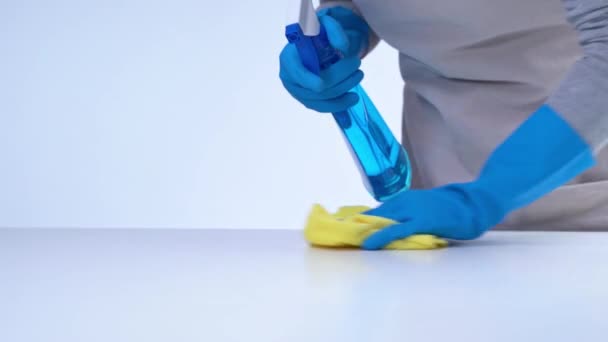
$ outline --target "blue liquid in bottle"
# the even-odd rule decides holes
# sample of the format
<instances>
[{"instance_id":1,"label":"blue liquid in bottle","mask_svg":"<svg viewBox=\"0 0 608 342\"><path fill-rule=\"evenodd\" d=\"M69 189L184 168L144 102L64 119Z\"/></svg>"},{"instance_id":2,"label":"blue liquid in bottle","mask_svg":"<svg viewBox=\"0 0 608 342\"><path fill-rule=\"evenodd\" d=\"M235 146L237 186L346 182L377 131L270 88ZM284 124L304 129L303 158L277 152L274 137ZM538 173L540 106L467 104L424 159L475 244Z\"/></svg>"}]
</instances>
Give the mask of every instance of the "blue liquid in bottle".
<instances>
[{"instance_id":1,"label":"blue liquid in bottle","mask_svg":"<svg viewBox=\"0 0 608 342\"><path fill-rule=\"evenodd\" d=\"M406 151L396 139L361 86L357 86L352 90L358 94L360 99L356 105L343 112L333 113L334 118L341 129L349 148L362 176L363 182L369 193L377 200L382 202L402 191L409 188L411 179L410 164Z\"/></svg>"},{"instance_id":2,"label":"blue liquid in bottle","mask_svg":"<svg viewBox=\"0 0 608 342\"><path fill-rule=\"evenodd\" d=\"M376 108L362 87L359 85L351 90L359 95L359 102L345 111L333 113L334 118L341 130L349 148L362 176L364 185L368 191L377 201L382 202L402 191L409 189L411 176L409 159L405 150L395 138ZM318 74L323 70L340 60L342 55L330 45L325 31L322 26L318 36L310 37L303 34L298 23L287 26L286 35L290 43L295 44L304 65L312 72Z\"/></svg>"}]
</instances>

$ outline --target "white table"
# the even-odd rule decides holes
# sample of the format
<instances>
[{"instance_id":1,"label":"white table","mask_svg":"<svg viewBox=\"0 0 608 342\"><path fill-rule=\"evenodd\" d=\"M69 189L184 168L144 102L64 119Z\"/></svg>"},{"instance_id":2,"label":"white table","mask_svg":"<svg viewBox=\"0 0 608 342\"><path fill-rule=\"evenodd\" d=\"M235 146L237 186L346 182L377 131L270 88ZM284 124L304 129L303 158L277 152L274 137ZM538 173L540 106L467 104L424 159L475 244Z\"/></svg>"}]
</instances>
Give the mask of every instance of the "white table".
<instances>
[{"instance_id":1,"label":"white table","mask_svg":"<svg viewBox=\"0 0 608 342\"><path fill-rule=\"evenodd\" d=\"M438 251L374 252L311 249L304 243L298 231L153 230L6 230L0 230L0 342L41 341L75 342L170 341L261 341L268 342L379 341L608 341L608 233L490 233L480 240Z\"/></svg>"}]
</instances>

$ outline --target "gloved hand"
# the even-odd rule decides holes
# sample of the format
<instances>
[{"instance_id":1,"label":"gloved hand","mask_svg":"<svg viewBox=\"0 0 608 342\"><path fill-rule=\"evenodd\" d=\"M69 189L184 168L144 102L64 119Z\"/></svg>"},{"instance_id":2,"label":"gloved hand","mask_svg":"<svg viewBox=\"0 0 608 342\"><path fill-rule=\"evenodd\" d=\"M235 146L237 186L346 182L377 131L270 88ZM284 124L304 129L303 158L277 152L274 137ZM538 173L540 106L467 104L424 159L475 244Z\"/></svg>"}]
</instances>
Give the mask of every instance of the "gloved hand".
<instances>
[{"instance_id":1,"label":"gloved hand","mask_svg":"<svg viewBox=\"0 0 608 342\"><path fill-rule=\"evenodd\" d=\"M301 61L296 48L293 44L287 44L280 54L280 78L284 86L293 97L307 107L319 112L336 112L344 110L356 104L359 99L357 94L349 91L361 82L363 78L363 73L359 68L361 64L360 53L366 48L369 37L369 27L362 18L347 8L341 7L333 7L320 11L318 15L321 24L326 30L330 44L343 54L343 59L328 68L317 75L307 70Z\"/></svg>"},{"instance_id":2,"label":"gloved hand","mask_svg":"<svg viewBox=\"0 0 608 342\"><path fill-rule=\"evenodd\" d=\"M362 247L366 249L379 249L391 242L415 234L430 234L451 239L467 240L476 238L498 223L510 212L526 205L546 194L593 166L595 161L589 146L570 125L566 122L546 104L532 115L506 140L493 152L482 169L478 178L470 183L455 184L428 190L413 190L400 193L366 214L389 218L399 223L379 231L367 238Z\"/></svg>"},{"instance_id":3,"label":"gloved hand","mask_svg":"<svg viewBox=\"0 0 608 342\"><path fill-rule=\"evenodd\" d=\"M378 207L367 212L365 214L388 218L399 223L380 230L366 239L363 244L364 249L379 249L393 241L417 234L430 234L445 238L461 240L468 240L477 238L488 228L498 223L505 216L505 210L490 196L481 191L476 191L473 183L469 184L456 184L428 190L415 190L405 191L390 199Z\"/></svg>"}]
</instances>

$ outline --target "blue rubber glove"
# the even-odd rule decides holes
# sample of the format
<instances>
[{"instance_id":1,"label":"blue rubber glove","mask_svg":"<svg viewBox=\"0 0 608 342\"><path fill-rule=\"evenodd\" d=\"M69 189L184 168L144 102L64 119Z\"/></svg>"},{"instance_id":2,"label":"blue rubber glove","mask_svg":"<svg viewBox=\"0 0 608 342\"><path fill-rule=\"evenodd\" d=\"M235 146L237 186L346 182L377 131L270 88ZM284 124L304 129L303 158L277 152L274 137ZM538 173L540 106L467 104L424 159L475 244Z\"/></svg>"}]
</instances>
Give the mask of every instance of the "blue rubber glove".
<instances>
[{"instance_id":1,"label":"blue rubber glove","mask_svg":"<svg viewBox=\"0 0 608 342\"><path fill-rule=\"evenodd\" d=\"M379 249L391 242L415 234L431 234L451 239L467 240L476 238L495 225L501 222L507 214L532 202L567 182L592 166L595 161L589 146L570 125L566 122L546 104L532 115L506 140L493 152L482 169L478 178L470 183L457 184L426 190L414 190L403 192L366 213L389 218L399 223L379 231L367 238L362 247L366 249Z\"/></svg>"},{"instance_id":2,"label":"blue rubber glove","mask_svg":"<svg viewBox=\"0 0 608 342\"><path fill-rule=\"evenodd\" d=\"M343 7L332 7L318 12L320 22L326 30L330 44L343 54L343 59L324 70L318 75L308 71L302 63L296 48L293 44L287 44L280 54L280 78L284 86L293 97L308 108L320 112L337 112L345 110L356 104L359 100L358 94L349 91L360 83L363 78L363 73L359 68L361 64L360 52L367 47L369 36L369 27L362 18L350 10Z\"/></svg>"}]
</instances>

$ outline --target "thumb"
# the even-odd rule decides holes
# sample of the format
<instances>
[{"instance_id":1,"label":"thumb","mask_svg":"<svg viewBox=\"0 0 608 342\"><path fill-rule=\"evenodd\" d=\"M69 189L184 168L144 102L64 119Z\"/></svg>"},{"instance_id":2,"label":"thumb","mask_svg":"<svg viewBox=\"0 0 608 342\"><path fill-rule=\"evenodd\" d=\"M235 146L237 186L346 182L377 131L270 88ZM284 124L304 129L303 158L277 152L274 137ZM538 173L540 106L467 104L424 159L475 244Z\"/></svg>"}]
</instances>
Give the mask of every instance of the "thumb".
<instances>
[{"instance_id":1,"label":"thumb","mask_svg":"<svg viewBox=\"0 0 608 342\"><path fill-rule=\"evenodd\" d=\"M366 215L377 216L393 220L394 221L405 221L409 218L404 214L404 206L399 202L395 199L389 199L388 201L381 204L377 207L362 213Z\"/></svg>"},{"instance_id":2,"label":"thumb","mask_svg":"<svg viewBox=\"0 0 608 342\"><path fill-rule=\"evenodd\" d=\"M335 19L328 15L320 15L319 19L327 34L328 39L331 45L335 48L339 50L343 53L347 53L350 45L349 39L341 24Z\"/></svg>"}]
</instances>

